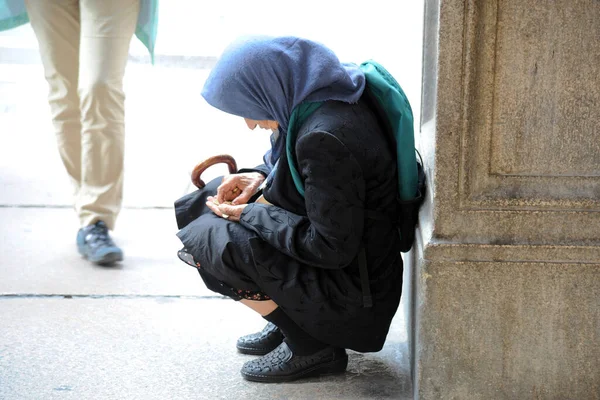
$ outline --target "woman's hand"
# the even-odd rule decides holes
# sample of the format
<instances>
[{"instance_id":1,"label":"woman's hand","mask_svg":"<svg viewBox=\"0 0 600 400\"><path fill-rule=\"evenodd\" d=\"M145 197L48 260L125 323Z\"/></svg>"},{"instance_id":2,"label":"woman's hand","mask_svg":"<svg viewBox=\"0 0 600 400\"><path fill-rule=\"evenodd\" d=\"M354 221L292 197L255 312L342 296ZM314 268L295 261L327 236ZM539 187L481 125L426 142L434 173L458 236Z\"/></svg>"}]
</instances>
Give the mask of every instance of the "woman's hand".
<instances>
[{"instance_id":1,"label":"woman's hand","mask_svg":"<svg viewBox=\"0 0 600 400\"><path fill-rule=\"evenodd\" d=\"M229 204L228 202L224 203L221 203L214 197L210 195L207 199L206 204L216 215L229 220L237 222L240 220L241 215L247 204L235 205Z\"/></svg>"},{"instance_id":2,"label":"woman's hand","mask_svg":"<svg viewBox=\"0 0 600 400\"><path fill-rule=\"evenodd\" d=\"M221 185L217 189L217 194L216 199L219 204L230 202L234 205L246 204L251 197L257 192L259 187L265 179L263 175L257 172L249 173L233 174L224 177Z\"/></svg>"}]
</instances>

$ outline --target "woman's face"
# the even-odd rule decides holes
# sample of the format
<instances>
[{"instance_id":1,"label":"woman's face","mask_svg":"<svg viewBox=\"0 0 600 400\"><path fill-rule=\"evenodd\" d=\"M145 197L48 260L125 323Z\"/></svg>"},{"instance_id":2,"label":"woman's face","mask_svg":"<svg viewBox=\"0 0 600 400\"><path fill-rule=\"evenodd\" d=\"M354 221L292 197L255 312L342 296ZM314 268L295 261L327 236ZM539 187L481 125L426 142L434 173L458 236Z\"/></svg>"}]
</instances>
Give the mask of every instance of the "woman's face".
<instances>
[{"instance_id":1,"label":"woman's face","mask_svg":"<svg viewBox=\"0 0 600 400\"><path fill-rule=\"evenodd\" d=\"M278 129L279 125L277 121L267 120L254 120L246 118L244 118L245 121L249 129L254 130L257 126L262 129L266 129L274 131Z\"/></svg>"}]
</instances>

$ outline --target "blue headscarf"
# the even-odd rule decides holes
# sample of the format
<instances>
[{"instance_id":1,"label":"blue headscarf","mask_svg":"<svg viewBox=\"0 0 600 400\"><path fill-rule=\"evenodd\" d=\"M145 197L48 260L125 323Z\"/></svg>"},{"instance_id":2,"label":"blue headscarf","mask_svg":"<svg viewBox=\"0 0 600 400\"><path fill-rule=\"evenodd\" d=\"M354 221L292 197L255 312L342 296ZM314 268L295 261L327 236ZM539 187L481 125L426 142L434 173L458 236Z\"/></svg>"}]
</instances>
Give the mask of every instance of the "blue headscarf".
<instances>
[{"instance_id":1,"label":"blue headscarf","mask_svg":"<svg viewBox=\"0 0 600 400\"><path fill-rule=\"evenodd\" d=\"M365 76L356 64L340 63L336 55L328 48L318 43L295 37L277 37L253 36L239 39L228 46L211 72L203 88L202 95L209 104L227 113L254 120L273 120L279 122L279 131L272 136L272 148L265 156L265 163L272 168L285 147L285 139L291 114L294 108L304 102L313 102L335 100L350 103L356 103L362 95L365 85Z\"/></svg>"}]
</instances>

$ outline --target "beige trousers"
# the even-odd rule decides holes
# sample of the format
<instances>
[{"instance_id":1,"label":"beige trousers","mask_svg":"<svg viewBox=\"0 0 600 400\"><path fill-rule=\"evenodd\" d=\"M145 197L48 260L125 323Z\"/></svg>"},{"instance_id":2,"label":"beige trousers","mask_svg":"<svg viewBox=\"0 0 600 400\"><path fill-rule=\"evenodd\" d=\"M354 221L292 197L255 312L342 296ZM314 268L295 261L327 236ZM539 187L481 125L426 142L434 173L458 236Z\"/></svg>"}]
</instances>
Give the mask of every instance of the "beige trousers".
<instances>
[{"instance_id":1,"label":"beige trousers","mask_svg":"<svg viewBox=\"0 0 600 400\"><path fill-rule=\"evenodd\" d=\"M75 188L75 206L82 227L101 220L112 230L122 203L124 154L124 104L123 81L130 43L135 29L139 11L139 0L25 0L32 27L38 40L46 79L50 85L49 102L60 155Z\"/></svg>"}]
</instances>

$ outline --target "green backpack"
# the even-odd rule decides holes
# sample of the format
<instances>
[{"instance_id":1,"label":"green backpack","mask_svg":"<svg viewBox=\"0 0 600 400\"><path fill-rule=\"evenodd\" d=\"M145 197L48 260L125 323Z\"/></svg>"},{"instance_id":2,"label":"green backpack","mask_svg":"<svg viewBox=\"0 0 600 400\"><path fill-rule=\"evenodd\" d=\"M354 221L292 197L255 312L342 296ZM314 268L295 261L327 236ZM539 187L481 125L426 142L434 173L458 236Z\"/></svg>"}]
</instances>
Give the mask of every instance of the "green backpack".
<instances>
[{"instance_id":1,"label":"green backpack","mask_svg":"<svg viewBox=\"0 0 600 400\"><path fill-rule=\"evenodd\" d=\"M366 85L363 97L378 117L388 135L388 144L394 148L397 159L398 176L397 225L400 236L402 252L408 252L411 248L414 241L415 229L418 219L418 210L423 201L425 185L425 178L422 162L417 162L414 139L413 114L408 100L401 87L393 77L383 66L373 61L361 63L360 67L366 78ZM298 128L323 103L317 102L301 104L294 109L290 118L288 133L286 140L286 149L289 166L295 185L299 193L304 197L304 185L296 166L294 151ZM389 216L372 211L367 211L367 218L389 220Z\"/></svg>"}]
</instances>

